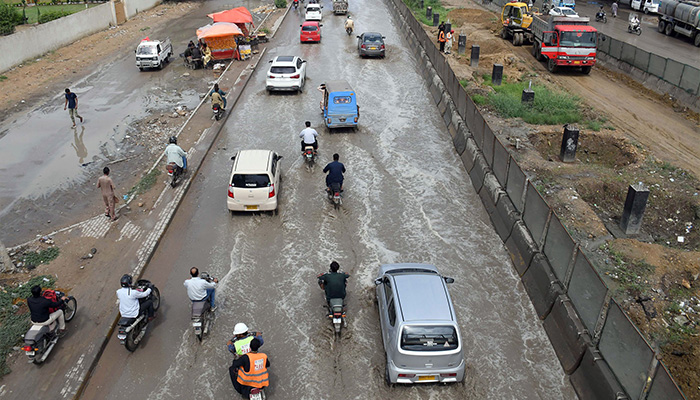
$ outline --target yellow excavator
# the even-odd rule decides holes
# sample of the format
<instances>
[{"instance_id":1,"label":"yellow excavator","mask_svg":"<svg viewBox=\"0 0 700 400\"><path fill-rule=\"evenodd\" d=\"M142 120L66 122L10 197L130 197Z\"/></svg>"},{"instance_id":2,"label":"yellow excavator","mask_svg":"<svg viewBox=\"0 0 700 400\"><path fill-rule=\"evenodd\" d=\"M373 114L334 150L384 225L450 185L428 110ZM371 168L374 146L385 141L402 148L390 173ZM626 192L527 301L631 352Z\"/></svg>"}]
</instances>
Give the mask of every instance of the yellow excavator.
<instances>
[{"instance_id":1,"label":"yellow excavator","mask_svg":"<svg viewBox=\"0 0 700 400\"><path fill-rule=\"evenodd\" d=\"M530 29L533 19L532 13L527 3L513 1L505 4L501 14L501 22L503 27L501 33L501 37L506 40L511 39L514 46L518 46L532 42L532 33Z\"/></svg>"}]
</instances>

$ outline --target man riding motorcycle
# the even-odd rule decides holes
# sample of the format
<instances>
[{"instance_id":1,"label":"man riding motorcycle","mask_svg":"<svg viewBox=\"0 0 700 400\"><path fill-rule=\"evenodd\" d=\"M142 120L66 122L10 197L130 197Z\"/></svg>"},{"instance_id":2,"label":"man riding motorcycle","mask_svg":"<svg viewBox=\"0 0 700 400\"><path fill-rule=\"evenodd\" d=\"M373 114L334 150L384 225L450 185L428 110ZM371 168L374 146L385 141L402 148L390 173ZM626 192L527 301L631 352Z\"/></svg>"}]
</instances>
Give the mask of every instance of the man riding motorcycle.
<instances>
[{"instance_id":1,"label":"man riding motorcycle","mask_svg":"<svg viewBox=\"0 0 700 400\"><path fill-rule=\"evenodd\" d=\"M229 370L230 376L235 390L246 398L250 398L251 389L256 388L261 388L269 386L269 377L268 370L270 363L266 354L257 352L261 344L258 339L254 338L250 343L250 351L234 361Z\"/></svg>"},{"instance_id":2,"label":"man riding motorcycle","mask_svg":"<svg viewBox=\"0 0 700 400\"><path fill-rule=\"evenodd\" d=\"M177 138L173 136L169 138L169 145L165 149L165 154L167 158L167 164L175 163L178 169L178 173L182 173L187 167L187 155L182 148L177 145Z\"/></svg>"},{"instance_id":3,"label":"man riding motorcycle","mask_svg":"<svg viewBox=\"0 0 700 400\"><path fill-rule=\"evenodd\" d=\"M29 307L32 324L42 326L48 326L54 321L58 320L59 328L58 333L60 335L64 333L66 329L64 314L62 309L59 309L68 298L65 296L55 302L47 298L42 296L42 290L40 286L36 285L31 288L32 297L27 298L27 306ZM50 312L51 309L57 309L56 311Z\"/></svg>"},{"instance_id":4,"label":"man riding motorcycle","mask_svg":"<svg viewBox=\"0 0 700 400\"><path fill-rule=\"evenodd\" d=\"M347 32L349 30L348 34L350 34L353 32L354 28L354 22L351 16L349 15L348 15L344 24L344 26Z\"/></svg>"},{"instance_id":5,"label":"man riding motorcycle","mask_svg":"<svg viewBox=\"0 0 700 400\"><path fill-rule=\"evenodd\" d=\"M338 272L340 267L336 261L331 261L329 272L318 277L318 284L325 292L327 302L330 304L330 299L337 299L339 298L344 300L346 296L346 290L347 280L350 275L346 273Z\"/></svg>"},{"instance_id":6,"label":"man riding motorcycle","mask_svg":"<svg viewBox=\"0 0 700 400\"><path fill-rule=\"evenodd\" d=\"M315 129L311 128L311 122L306 120L305 125L307 127L300 132L299 137L302 138L301 143L301 150L303 154L306 146L312 146L315 152L318 148L318 143L317 139L318 133Z\"/></svg>"},{"instance_id":7,"label":"man riding motorcycle","mask_svg":"<svg viewBox=\"0 0 700 400\"><path fill-rule=\"evenodd\" d=\"M323 172L328 174L326 177L326 185L330 190L331 184L335 183L339 183L342 191L342 189L344 178L343 174L346 170L343 164L339 162L339 154L335 153L333 156L334 161L328 164L324 167Z\"/></svg>"},{"instance_id":8,"label":"man riding motorcycle","mask_svg":"<svg viewBox=\"0 0 700 400\"><path fill-rule=\"evenodd\" d=\"M227 347L229 351L237 356L241 356L247 353L251 350L250 344L254 338L259 341L259 347L265 343L262 337L262 332L250 332L246 324L244 323L237 323L234 327L233 336L227 343Z\"/></svg>"},{"instance_id":9,"label":"man riding motorcycle","mask_svg":"<svg viewBox=\"0 0 700 400\"><path fill-rule=\"evenodd\" d=\"M216 311L215 300L215 289L219 279L214 278L212 283L199 277L199 269L193 266L190 271L191 277L190 279L184 281L184 285L186 288L189 299L194 302L210 301L211 311Z\"/></svg>"},{"instance_id":10,"label":"man riding motorcycle","mask_svg":"<svg viewBox=\"0 0 700 400\"><path fill-rule=\"evenodd\" d=\"M640 24L640 21L636 14L633 14L629 19L629 28L632 32L633 31L639 28Z\"/></svg>"},{"instance_id":11,"label":"man riding motorcycle","mask_svg":"<svg viewBox=\"0 0 700 400\"><path fill-rule=\"evenodd\" d=\"M116 291L119 302L119 310L122 318L137 318L143 311L147 312L149 322L155 318L155 314L152 300L146 300L140 303L140 299L148 297L152 290L149 288L144 291L132 288L132 277L128 274L124 274L120 280L121 288Z\"/></svg>"}]
</instances>

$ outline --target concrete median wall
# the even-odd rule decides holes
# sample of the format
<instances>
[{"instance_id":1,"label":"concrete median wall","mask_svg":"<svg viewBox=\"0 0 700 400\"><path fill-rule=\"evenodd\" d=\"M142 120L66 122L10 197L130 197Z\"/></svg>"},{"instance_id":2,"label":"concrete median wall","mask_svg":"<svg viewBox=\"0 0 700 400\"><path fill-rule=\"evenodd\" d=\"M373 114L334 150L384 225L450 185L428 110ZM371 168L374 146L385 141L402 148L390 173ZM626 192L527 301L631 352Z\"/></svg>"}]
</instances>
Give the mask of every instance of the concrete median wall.
<instances>
[{"instance_id":1,"label":"concrete median wall","mask_svg":"<svg viewBox=\"0 0 700 400\"><path fill-rule=\"evenodd\" d=\"M124 0L124 6L126 14L127 19L130 19L138 13L152 8L161 3L161 0Z\"/></svg>"},{"instance_id":2,"label":"concrete median wall","mask_svg":"<svg viewBox=\"0 0 700 400\"><path fill-rule=\"evenodd\" d=\"M462 87L448 62L402 0L387 0L417 58L430 95L434 100L460 157L497 233L505 246L550 340L563 369L581 399L683 399L683 395L663 364L658 362L654 351L623 311L611 298L610 292L595 268L512 156ZM615 51L631 63L659 69L659 60L653 55L608 42L608 51ZM676 80L681 83L685 73L682 69ZM663 68L673 73L665 60ZM695 79L691 72L686 81Z\"/></svg>"}]
</instances>

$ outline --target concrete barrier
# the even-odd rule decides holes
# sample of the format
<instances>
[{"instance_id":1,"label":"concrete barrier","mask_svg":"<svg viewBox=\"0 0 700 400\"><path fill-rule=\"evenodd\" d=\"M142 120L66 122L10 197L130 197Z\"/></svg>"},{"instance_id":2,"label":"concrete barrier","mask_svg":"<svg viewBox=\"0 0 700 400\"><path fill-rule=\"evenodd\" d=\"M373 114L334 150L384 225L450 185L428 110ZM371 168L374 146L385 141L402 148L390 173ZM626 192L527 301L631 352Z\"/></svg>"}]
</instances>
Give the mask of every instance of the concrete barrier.
<instances>
[{"instance_id":1,"label":"concrete barrier","mask_svg":"<svg viewBox=\"0 0 700 400\"><path fill-rule=\"evenodd\" d=\"M568 286L567 294L571 299L581 319L589 332L593 332L604 305L606 296L608 289L585 255L582 251L578 251L576 257L570 282Z\"/></svg>"},{"instance_id":2,"label":"concrete barrier","mask_svg":"<svg viewBox=\"0 0 700 400\"><path fill-rule=\"evenodd\" d=\"M509 159L510 161L510 154L497 136L494 145L494 160L492 166L493 171L502 187L506 187Z\"/></svg>"},{"instance_id":3,"label":"concrete barrier","mask_svg":"<svg viewBox=\"0 0 700 400\"><path fill-rule=\"evenodd\" d=\"M474 165L469 174L472 184L474 188L477 193L481 190L486 174L490 171L488 166L480 151L478 152L474 158Z\"/></svg>"},{"instance_id":4,"label":"concrete barrier","mask_svg":"<svg viewBox=\"0 0 700 400\"><path fill-rule=\"evenodd\" d=\"M576 244L555 213L552 214L544 244L543 251L549 261L558 280L565 283L566 274L573 259Z\"/></svg>"},{"instance_id":5,"label":"concrete barrier","mask_svg":"<svg viewBox=\"0 0 700 400\"><path fill-rule=\"evenodd\" d=\"M630 400L620 385L611 369L595 348L588 346L577 369L570 376L570 381L575 391L578 396L579 400Z\"/></svg>"},{"instance_id":6,"label":"concrete barrier","mask_svg":"<svg viewBox=\"0 0 700 400\"><path fill-rule=\"evenodd\" d=\"M528 181L523 214L523 220L534 240L540 249L543 243L544 233L551 209L543 198L531 182Z\"/></svg>"},{"instance_id":7,"label":"concrete barrier","mask_svg":"<svg viewBox=\"0 0 700 400\"><path fill-rule=\"evenodd\" d=\"M663 363L659 363L659 367L658 367L652 383L646 400L687 400L671 377L669 372Z\"/></svg>"},{"instance_id":8,"label":"concrete barrier","mask_svg":"<svg viewBox=\"0 0 700 400\"><path fill-rule=\"evenodd\" d=\"M525 273L521 277L523 284L529 296L537 314L542 321L546 319L559 296L564 293L564 289L557 281L546 258L539 253L534 255L529 267Z\"/></svg>"},{"instance_id":9,"label":"concrete barrier","mask_svg":"<svg viewBox=\"0 0 700 400\"><path fill-rule=\"evenodd\" d=\"M520 218L520 213L516 210L507 194L504 193L499 198L496 204L496 212L491 217L492 222L497 233L504 243L510 236L514 225Z\"/></svg>"},{"instance_id":10,"label":"concrete barrier","mask_svg":"<svg viewBox=\"0 0 700 400\"><path fill-rule=\"evenodd\" d=\"M523 276L526 272L534 256L537 252L537 247L522 221L517 221L513 227L510 235L505 243L506 248L517 272L519 276Z\"/></svg>"},{"instance_id":11,"label":"concrete barrier","mask_svg":"<svg viewBox=\"0 0 700 400\"><path fill-rule=\"evenodd\" d=\"M479 150L472 136L468 137L467 136L465 150L461 155L461 159L464 165L467 173L470 173L473 168L475 164L475 160L476 156L479 152Z\"/></svg>"},{"instance_id":12,"label":"concrete barrier","mask_svg":"<svg viewBox=\"0 0 700 400\"><path fill-rule=\"evenodd\" d=\"M138 13L149 9L154 7L162 1L160 0L123 0L127 19L130 19Z\"/></svg>"},{"instance_id":13,"label":"concrete barrier","mask_svg":"<svg viewBox=\"0 0 700 400\"><path fill-rule=\"evenodd\" d=\"M522 212L524 203L523 200L523 196L525 189L527 180L524 173L511 155L509 160L509 164L507 176L506 191L511 200L518 211Z\"/></svg>"},{"instance_id":14,"label":"concrete barrier","mask_svg":"<svg viewBox=\"0 0 700 400\"><path fill-rule=\"evenodd\" d=\"M463 124L460 124L456 131L455 135L453 138L453 144L457 153L457 154L461 155L465 152L466 148L466 142L468 137L470 137L470 133Z\"/></svg>"},{"instance_id":15,"label":"concrete barrier","mask_svg":"<svg viewBox=\"0 0 700 400\"><path fill-rule=\"evenodd\" d=\"M591 339L577 315L575 310L567 296L562 295L557 298L552 307L551 311L544 321L544 328L555 350L563 369L567 374L571 374L578 368L587 347L592 345ZM530 270L535 266L533 265Z\"/></svg>"},{"instance_id":16,"label":"concrete barrier","mask_svg":"<svg viewBox=\"0 0 700 400\"><path fill-rule=\"evenodd\" d=\"M494 152L494 148L495 136L490 126L486 122L484 125L484 133L482 151L487 162L489 166L493 166Z\"/></svg>"}]
</instances>

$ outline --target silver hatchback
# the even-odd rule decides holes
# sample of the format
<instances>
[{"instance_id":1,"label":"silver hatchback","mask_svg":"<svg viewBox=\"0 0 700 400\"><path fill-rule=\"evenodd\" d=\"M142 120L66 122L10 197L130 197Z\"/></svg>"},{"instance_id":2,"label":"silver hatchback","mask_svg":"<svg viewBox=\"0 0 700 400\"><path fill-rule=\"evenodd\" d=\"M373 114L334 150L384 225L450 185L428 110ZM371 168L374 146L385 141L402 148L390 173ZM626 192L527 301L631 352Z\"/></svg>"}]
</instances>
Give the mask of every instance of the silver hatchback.
<instances>
[{"instance_id":1,"label":"silver hatchback","mask_svg":"<svg viewBox=\"0 0 700 400\"><path fill-rule=\"evenodd\" d=\"M405 263L382 265L375 283L383 342L387 359L385 373L387 384L402 383L407 384L437 382L459 382L464 379L465 369L461 337L454 310L446 284L454 282L452 278L443 277L434 265Z\"/></svg>"}]
</instances>

